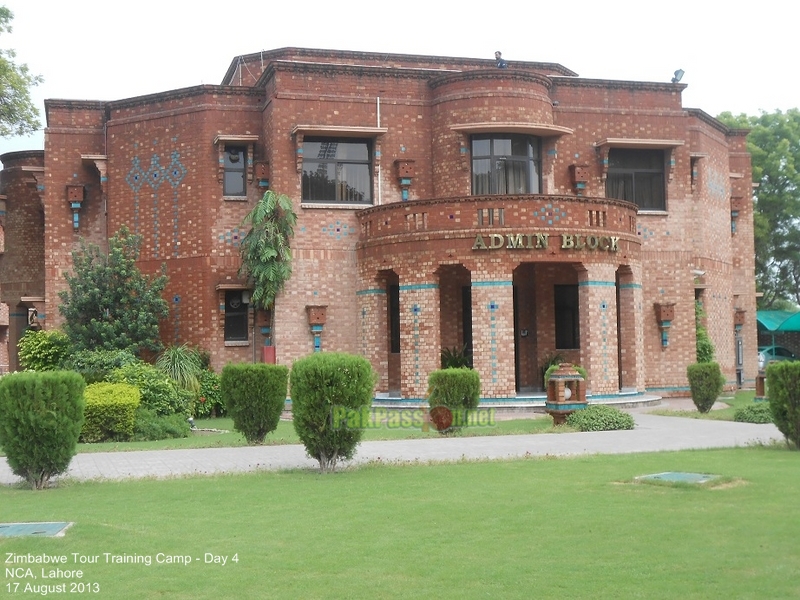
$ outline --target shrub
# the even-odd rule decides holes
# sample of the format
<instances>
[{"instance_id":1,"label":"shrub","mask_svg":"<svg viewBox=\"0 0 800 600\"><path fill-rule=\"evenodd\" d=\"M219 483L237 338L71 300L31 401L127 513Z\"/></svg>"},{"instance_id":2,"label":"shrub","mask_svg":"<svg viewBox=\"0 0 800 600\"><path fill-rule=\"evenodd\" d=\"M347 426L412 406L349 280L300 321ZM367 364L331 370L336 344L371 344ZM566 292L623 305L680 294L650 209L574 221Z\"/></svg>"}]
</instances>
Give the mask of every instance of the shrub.
<instances>
[{"instance_id":1,"label":"shrub","mask_svg":"<svg viewBox=\"0 0 800 600\"><path fill-rule=\"evenodd\" d=\"M233 420L234 428L243 434L249 444L261 444L268 433L276 429L287 398L288 368L282 365L262 364L230 364L223 369L220 381L221 394L228 414Z\"/></svg>"},{"instance_id":2,"label":"shrub","mask_svg":"<svg viewBox=\"0 0 800 600\"><path fill-rule=\"evenodd\" d=\"M139 359L127 350L81 350L76 352L65 361L64 368L76 371L82 375L87 384L106 381L112 372L118 368L139 362Z\"/></svg>"},{"instance_id":3,"label":"shrub","mask_svg":"<svg viewBox=\"0 0 800 600\"><path fill-rule=\"evenodd\" d=\"M77 373L64 371L53 371L44 373L30 372L13 373L0 378L0 445L13 472L27 481L36 489L44 488L53 476L66 472L71 460L74 455L84 416L84 381Z\"/></svg>"},{"instance_id":4,"label":"shrub","mask_svg":"<svg viewBox=\"0 0 800 600\"><path fill-rule=\"evenodd\" d=\"M603 405L591 405L583 409L578 410L566 416L566 424L582 432L599 431L625 430L634 428L634 420L632 416L614 407Z\"/></svg>"},{"instance_id":5,"label":"shrub","mask_svg":"<svg viewBox=\"0 0 800 600\"><path fill-rule=\"evenodd\" d=\"M192 393L178 388L176 384L164 373L149 364L140 361L122 367L113 371L108 377L109 381L116 383L127 383L135 386L139 389L141 396L141 405L153 410L160 415L180 414L185 418L190 415L193 398Z\"/></svg>"},{"instance_id":6,"label":"shrub","mask_svg":"<svg viewBox=\"0 0 800 600\"><path fill-rule=\"evenodd\" d=\"M769 405L771 409L773 421L778 428L785 437L788 443L793 444L796 449L800 450L800 362L784 361L769 364L766 372L768 388Z\"/></svg>"},{"instance_id":7,"label":"shrub","mask_svg":"<svg viewBox=\"0 0 800 600\"><path fill-rule=\"evenodd\" d=\"M734 413L734 421L762 424L773 422L771 409L768 402L759 402L737 409Z\"/></svg>"},{"instance_id":8,"label":"shrub","mask_svg":"<svg viewBox=\"0 0 800 600\"><path fill-rule=\"evenodd\" d=\"M220 376L212 371L208 370L204 370L199 377L200 389L199 394L194 403L194 418L222 417L226 415L225 405L222 401L220 386Z\"/></svg>"},{"instance_id":9,"label":"shrub","mask_svg":"<svg viewBox=\"0 0 800 600\"><path fill-rule=\"evenodd\" d=\"M692 400L700 413L706 413L710 411L714 403L722 391L725 380L722 374L718 363L712 362L690 364L687 368L687 375L690 385Z\"/></svg>"},{"instance_id":10,"label":"shrub","mask_svg":"<svg viewBox=\"0 0 800 600\"><path fill-rule=\"evenodd\" d=\"M200 390L199 378L203 370L202 362L199 351L184 344L179 346L171 346L165 349L156 359L155 366L170 377L181 388L196 393Z\"/></svg>"},{"instance_id":11,"label":"shrub","mask_svg":"<svg viewBox=\"0 0 800 600\"><path fill-rule=\"evenodd\" d=\"M431 408L430 414L435 427L442 433L454 433L460 429L460 423L465 422L459 415L464 415L466 411L477 408L480 400L480 378L478 372L467 368L449 368L431 372L428 379L428 401ZM447 410L439 409L444 406Z\"/></svg>"},{"instance_id":12,"label":"shrub","mask_svg":"<svg viewBox=\"0 0 800 600\"><path fill-rule=\"evenodd\" d=\"M183 438L188 437L191 433L191 428L188 422L184 416L180 414L175 414L163 416L159 415L154 411L140 406L136 413L135 427L133 441L152 441L175 438Z\"/></svg>"},{"instance_id":13,"label":"shrub","mask_svg":"<svg viewBox=\"0 0 800 600\"><path fill-rule=\"evenodd\" d=\"M560 363L550 365L545 371L544 376L544 384L546 388L550 378L553 372L559 368L561 363ZM589 385L588 384L588 374L585 368L579 365L572 364L571 366L583 377L585 384Z\"/></svg>"},{"instance_id":14,"label":"shrub","mask_svg":"<svg viewBox=\"0 0 800 600\"><path fill-rule=\"evenodd\" d=\"M106 441L129 441L134 435L136 412L140 402L140 392L136 387L128 384L116 384L104 382L98 382L87 386L84 395L86 405L85 410L85 419L80 438L82 442L92 443Z\"/></svg>"},{"instance_id":15,"label":"shrub","mask_svg":"<svg viewBox=\"0 0 800 600\"><path fill-rule=\"evenodd\" d=\"M338 460L350 460L362 438L363 430L359 427L334 427L333 416L335 410L368 410L372 403L375 375L369 362L365 358L344 353L315 353L294 362L291 373L291 397L294 428L304 445L309 456L318 461L322 472L334 471Z\"/></svg>"},{"instance_id":16,"label":"shrub","mask_svg":"<svg viewBox=\"0 0 800 600\"><path fill-rule=\"evenodd\" d=\"M64 361L70 356L70 342L68 336L59 330L46 331L28 329L18 343L19 351L18 355L21 368L37 371L49 371L63 368Z\"/></svg>"},{"instance_id":17,"label":"shrub","mask_svg":"<svg viewBox=\"0 0 800 600\"><path fill-rule=\"evenodd\" d=\"M472 368L472 359L468 351L466 343L463 347L446 348L442 349L440 357L442 369L453 368L459 368L463 367L468 368Z\"/></svg>"}]
</instances>

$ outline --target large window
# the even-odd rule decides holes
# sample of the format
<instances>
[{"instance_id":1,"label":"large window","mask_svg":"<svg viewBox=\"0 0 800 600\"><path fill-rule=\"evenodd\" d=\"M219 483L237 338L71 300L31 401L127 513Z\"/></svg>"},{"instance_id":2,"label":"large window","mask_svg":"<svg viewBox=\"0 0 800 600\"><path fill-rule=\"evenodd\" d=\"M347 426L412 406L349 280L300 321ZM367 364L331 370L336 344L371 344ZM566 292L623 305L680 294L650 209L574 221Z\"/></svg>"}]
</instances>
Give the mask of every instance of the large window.
<instances>
[{"instance_id":1,"label":"large window","mask_svg":"<svg viewBox=\"0 0 800 600\"><path fill-rule=\"evenodd\" d=\"M532 194L540 192L540 139L535 137L517 134L492 134L472 137L472 195L501 194Z\"/></svg>"},{"instance_id":2,"label":"large window","mask_svg":"<svg viewBox=\"0 0 800 600\"><path fill-rule=\"evenodd\" d=\"M665 198L664 169L665 158L663 150L649 150L618 148L610 148L608 159L609 163L606 184L606 197L625 200L635 203L641 210L666 210Z\"/></svg>"},{"instance_id":3,"label":"large window","mask_svg":"<svg viewBox=\"0 0 800 600\"><path fill-rule=\"evenodd\" d=\"M577 285L554 285L556 349L576 349L580 347L579 340L579 294Z\"/></svg>"},{"instance_id":4,"label":"large window","mask_svg":"<svg viewBox=\"0 0 800 600\"><path fill-rule=\"evenodd\" d=\"M238 146L226 146L224 154L224 168L223 191L224 196L246 196L246 148Z\"/></svg>"},{"instance_id":5,"label":"large window","mask_svg":"<svg viewBox=\"0 0 800 600\"><path fill-rule=\"evenodd\" d=\"M244 303L243 290L229 290L225 292L225 314L224 341L229 342L239 342L248 340L248 304Z\"/></svg>"},{"instance_id":6,"label":"large window","mask_svg":"<svg viewBox=\"0 0 800 600\"><path fill-rule=\"evenodd\" d=\"M372 188L370 154L370 144L369 140L306 137L303 144L302 202L311 202L372 204Z\"/></svg>"}]
</instances>

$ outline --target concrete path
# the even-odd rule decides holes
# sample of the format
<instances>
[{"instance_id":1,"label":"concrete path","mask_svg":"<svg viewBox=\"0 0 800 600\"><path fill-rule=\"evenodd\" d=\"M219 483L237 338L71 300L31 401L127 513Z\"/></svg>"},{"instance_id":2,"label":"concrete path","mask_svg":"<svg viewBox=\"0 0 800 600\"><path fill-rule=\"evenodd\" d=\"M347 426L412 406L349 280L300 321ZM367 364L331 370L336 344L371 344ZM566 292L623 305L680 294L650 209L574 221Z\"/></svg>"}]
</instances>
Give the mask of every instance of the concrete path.
<instances>
[{"instance_id":1,"label":"concrete path","mask_svg":"<svg viewBox=\"0 0 800 600\"><path fill-rule=\"evenodd\" d=\"M672 450L730 447L784 440L774 424L765 425L649 415L642 409L632 409L636 427L631 431L497 436L362 442L351 465L374 461L449 461L484 458L495 459L526 456L636 453ZM73 459L67 477L81 480L104 479L113 480L152 477L161 478L197 474L210 474L298 468L317 468L317 463L307 458L302 444L277 446L77 454ZM4 459L0 459L0 484L10 484L20 481L11 471Z\"/></svg>"}]
</instances>

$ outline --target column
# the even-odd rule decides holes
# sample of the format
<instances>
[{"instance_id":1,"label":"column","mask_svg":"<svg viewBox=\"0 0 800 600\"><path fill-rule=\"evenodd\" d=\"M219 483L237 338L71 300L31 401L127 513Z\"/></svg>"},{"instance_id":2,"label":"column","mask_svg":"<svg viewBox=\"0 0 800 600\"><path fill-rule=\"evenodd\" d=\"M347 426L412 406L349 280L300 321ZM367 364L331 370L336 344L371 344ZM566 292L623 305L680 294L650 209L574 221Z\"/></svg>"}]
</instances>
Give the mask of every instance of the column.
<instances>
[{"instance_id":1,"label":"column","mask_svg":"<svg viewBox=\"0 0 800 600\"><path fill-rule=\"evenodd\" d=\"M514 327L513 284L509 274L509 280L481 281L472 280L473 366L478 372L481 380L481 397L490 400L512 399L516 397Z\"/></svg>"},{"instance_id":2,"label":"column","mask_svg":"<svg viewBox=\"0 0 800 600\"><path fill-rule=\"evenodd\" d=\"M622 266L619 270L619 330L618 335L619 345L621 390L643 392L645 388L644 370L644 344L643 321L644 317L643 302L643 290L641 282L641 266Z\"/></svg>"},{"instance_id":3,"label":"column","mask_svg":"<svg viewBox=\"0 0 800 600\"><path fill-rule=\"evenodd\" d=\"M406 277L400 272L399 294L400 298L401 366L401 394L403 399L425 402L427 397L428 375L433 371L441 368L440 304L438 278L432 273L427 281L415 281Z\"/></svg>"},{"instance_id":4,"label":"column","mask_svg":"<svg viewBox=\"0 0 800 600\"><path fill-rule=\"evenodd\" d=\"M618 393L619 387L618 345L616 291L616 266L609 264L585 264L585 270L579 273L579 301L580 323L581 365L588 371L589 381L587 388L593 396L599 396Z\"/></svg>"}]
</instances>

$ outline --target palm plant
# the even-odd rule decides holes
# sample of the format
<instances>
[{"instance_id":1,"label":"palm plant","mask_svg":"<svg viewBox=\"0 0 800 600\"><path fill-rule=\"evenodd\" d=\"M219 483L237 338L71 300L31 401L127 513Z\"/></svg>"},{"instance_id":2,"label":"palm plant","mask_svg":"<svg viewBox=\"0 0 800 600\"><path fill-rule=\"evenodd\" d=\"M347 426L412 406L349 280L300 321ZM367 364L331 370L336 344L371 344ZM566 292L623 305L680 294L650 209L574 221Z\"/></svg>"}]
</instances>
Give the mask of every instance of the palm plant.
<instances>
[{"instance_id":1,"label":"palm plant","mask_svg":"<svg viewBox=\"0 0 800 600\"><path fill-rule=\"evenodd\" d=\"M251 301L254 307L270 311L270 320L275 320L272 309L276 297L283 289L292 272L291 261L292 256L289 241L293 235L297 217L293 209L291 200L288 196L268 190L244 219L242 226L252 226L242 240L240 247L242 263L238 274L248 277L253 285Z\"/></svg>"},{"instance_id":2,"label":"palm plant","mask_svg":"<svg viewBox=\"0 0 800 600\"><path fill-rule=\"evenodd\" d=\"M165 349L157 358L155 364L156 368L169 376L179 387L197 394L200 390L200 379L203 369L200 353L196 349L185 344L178 346L171 346Z\"/></svg>"}]
</instances>

